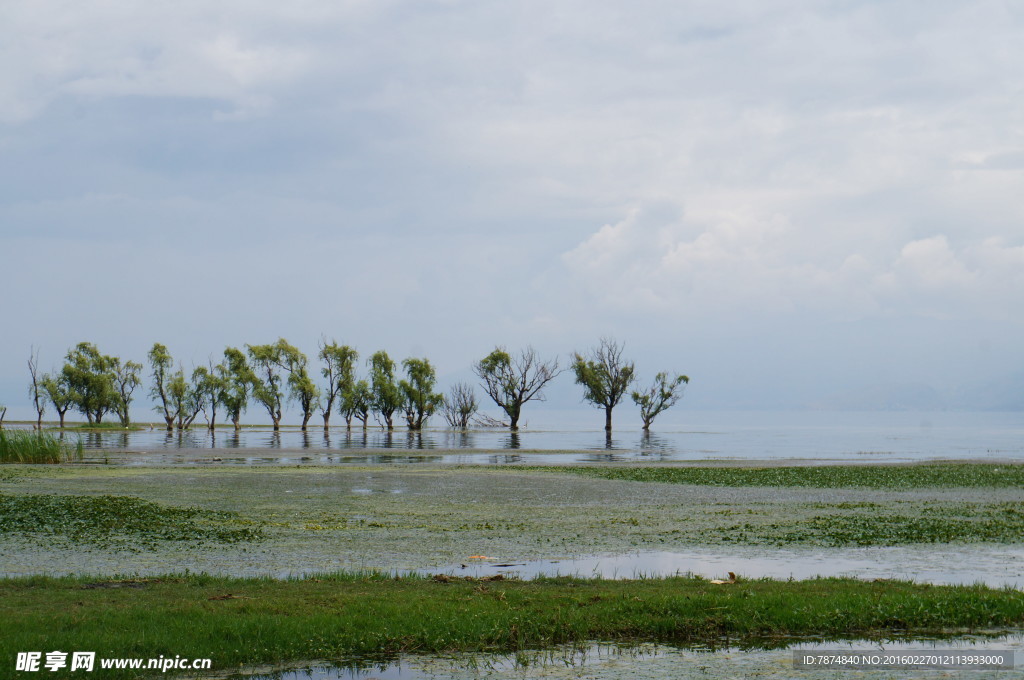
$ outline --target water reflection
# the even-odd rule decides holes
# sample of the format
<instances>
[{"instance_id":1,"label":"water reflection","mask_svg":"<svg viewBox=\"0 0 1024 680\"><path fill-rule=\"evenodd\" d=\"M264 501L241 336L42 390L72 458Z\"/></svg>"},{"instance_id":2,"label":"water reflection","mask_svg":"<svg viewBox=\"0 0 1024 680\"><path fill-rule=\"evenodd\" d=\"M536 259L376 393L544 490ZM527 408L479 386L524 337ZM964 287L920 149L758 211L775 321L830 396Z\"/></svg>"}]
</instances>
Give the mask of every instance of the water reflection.
<instances>
[{"instance_id":1,"label":"water reflection","mask_svg":"<svg viewBox=\"0 0 1024 680\"><path fill-rule=\"evenodd\" d=\"M691 549L684 553L653 551L599 556L496 563L478 562L454 564L439 571L450 575L484 577L500 574L526 579L555 576L598 577L608 579L629 579L692 575L708 578L726 578L730 570L747 579L768 578L783 580L838 576L865 579L892 579L941 584L966 585L980 583L993 587L1021 588L1024 584L1024 547L1001 547L959 555L947 550L947 559L937 561L934 549L918 546L863 549L842 549L826 551L775 550L768 554L746 551Z\"/></svg>"},{"instance_id":2,"label":"water reflection","mask_svg":"<svg viewBox=\"0 0 1024 680\"><path fill-rule=\"evenodd\" d=\"M496 450L542 452L571 452L580 460L674 461L731 458L746 460L789 458L870 462L895 462L942 458L985 460L1024 458L1024 427L1013 414L956 414L956 423L933 428L909 427L905 423L879 424L877 413L851 417L833 424L813 424L814 415L796 414L753 425L742 425L752 415L735 415L736 426L665 429L645 433L628 427L614 431L574 429L522 430L516 432L487 428L467 430L432 428L417 432L391 432L376 428L337 428L317 434L287 427L275 433L268 427L246 427L241 430L167 430L54 432L70 442L80 438L87 449L123 449L134 451L193 449L260 449L326 451L368 449L419 451L438 449L484 453ZM612 456L579 458L586 451Z\"/></svg>"},{"instance_id":3,"label":"water reflection","mask_svg":"<svg viewBox=\"0 0 1024 680\"><path fill-rule=\"evenodd\" d=\"M705 643L675 646L652 643L620 645L594 642L559 646L543 650L524 650L512 654L466 653L441 656L407 655L396 657L388 655L373 659L355 659L335 665L321 664L297 670L284 668L269 675L253 676L253 680L450 680L458 679L521 680L525 678L601 678L605 680L634 680L639 677L660 680L678 680L735 677L786 680L796 677L867 677L883 679L918 677L922 671L903 668L863 671L818 671L794 670L794 660L798 654L830 652L908 656L966 653L983 657L1008 652L1004 665L973 667L955 667L940 673L941 677L1016 677L1015 662L1024 650L1024 640L1019 633L996 635L926 636L887 637L882 639L822 640L818 638L763 639L742 645ZM935 671L925 671L925 677L934 677Z\"/></svg>"}]
</instances>

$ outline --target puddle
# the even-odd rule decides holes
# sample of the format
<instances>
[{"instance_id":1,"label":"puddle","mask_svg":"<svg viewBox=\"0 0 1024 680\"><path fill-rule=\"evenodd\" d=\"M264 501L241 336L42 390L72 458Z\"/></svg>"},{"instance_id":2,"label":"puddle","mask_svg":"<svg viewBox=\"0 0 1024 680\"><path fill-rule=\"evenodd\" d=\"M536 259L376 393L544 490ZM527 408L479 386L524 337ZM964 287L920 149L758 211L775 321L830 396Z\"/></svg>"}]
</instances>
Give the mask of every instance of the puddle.
<instances>
[{"instance_id":1,"label":"puddle","mask_svg":"<svg viewBox=\"0 0 1024 680\"><path fill-rule=\"evenodd\" d=\"M797 642L786 647L771 649L742 649L728 645L714 649L703 647L680 648L663 645L646 644L630 647L597 644L507 655L492 654L456 655L449 657L427 657L405 656L393 662L346 668L334 667L326 664L251 676L256 680L419 680L561 678L600 680L753 677L770 680L795 677L828 678L848 677L897 678L920 675L921 671L896 670L848 671L805 671L794 667L795 654L840 651L845 654L866 653L874 655L880 653L942 655L948 652L962 654L1006 651L1017 669L1024 660L1024 636L1013 634L996 637L967 636L949 639L871 641L867 640ZM928 671L927 677L951 678L966 677L976 679L1022 677L1020 670L971 670Z\"/></svg>"},{"instance_id":2,"label":"puddle","mask_svg":"<svg viewBox=\"0 0 1024 680\"><path fill-rule=\"evenodd\" d=\"M939 585L984 583L990 587L1024 587L1024 547L1008 548L988 546L983 550L967 546L963 552L947 549L937 552L934 547L883 547L818 551L773 550L770 554L757 554L752 551L729 554L719 550L692 550L685 553L649 551L607 556L579 557L557 560L510 561L495 557L485 560L471 560L431 572L457 576L485 577L499 574L524 579L546 576L600 577L606 579L634 579L684 575L695 575L707 578L727 578L730 571L749 579L763 578L802 580L819 576L839 576L870 580L876 579L909 580Z\"/></svg>"}]
</instances>

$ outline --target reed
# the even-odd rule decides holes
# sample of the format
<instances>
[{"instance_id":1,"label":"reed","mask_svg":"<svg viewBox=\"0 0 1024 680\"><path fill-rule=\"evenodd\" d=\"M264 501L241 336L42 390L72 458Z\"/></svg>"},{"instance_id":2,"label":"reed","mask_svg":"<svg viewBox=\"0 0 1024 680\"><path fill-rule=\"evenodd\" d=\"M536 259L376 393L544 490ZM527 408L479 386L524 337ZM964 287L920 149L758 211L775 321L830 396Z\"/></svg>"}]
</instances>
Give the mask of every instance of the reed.
<instances>
[{"instance_id":1,"label":"reed","mask_svg":"<svg viewBox=\"0 0 1024 680\"><path fill-rule=\"evenodd\" d=\"M83 446L80 438L73 446L48 433L23 430L0 430L0 463L57 464L81 459L83 455Z\"/></svg>"}]
</instances>

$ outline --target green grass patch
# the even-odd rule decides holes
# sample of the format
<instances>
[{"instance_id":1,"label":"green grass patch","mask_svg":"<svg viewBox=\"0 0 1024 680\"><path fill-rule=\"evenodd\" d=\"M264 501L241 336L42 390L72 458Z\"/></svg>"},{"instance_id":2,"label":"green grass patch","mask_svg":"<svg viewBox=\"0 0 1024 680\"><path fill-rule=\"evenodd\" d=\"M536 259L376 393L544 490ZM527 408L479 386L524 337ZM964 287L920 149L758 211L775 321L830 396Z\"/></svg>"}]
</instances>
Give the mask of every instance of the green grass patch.
<instances>
[{"instance_id":1,"label":"green grass patch","mask_svg":"<svg viewBox=\"0 0 1024 680\"><path fill-rule=\"evenodd\" d=\"M42 463L53 464L82 459L83 447L81 439L73 446L48 433L23 430L6 430L0 429L0 463Z\"/></svg>"},{"instance_id":2,"label":"green grass patch","mask_svg":"<svg viewBox=\"0 0 1024 680\"><path fill-rule=\"evenodd\" d=\"M17 651L92 650L99 657L209 657L220 670L247 664L280 664L311 660L387 659L401 653L512 652L586 641L749 644L794 636L853 638L1018 628L1024 624L1024 593L976 586L931 586L900 582L871 583L847 579L818 579L799 582L755 581L716 586L696 577L617 581L561 578L519 582L451 579L444 582L421 578L335 574L301 580L246 579L187 576L98 581L86 578L29 578L0 580L0 619L6 623L0 641L0 664L12 664Z\"/></svg>"},{"instance_id":3,"label":"green grass patch","mask_svg":"<svg viewBox=\"0 0 1024 680\"><path fill-rule=\"evenodd\" d=\"M105 423L85 423L67 426L63 429L68 429L92 431L137 431L145 429L142 425L132 424L125 426L118 422L107 422Z\"/></svg>"},{"instance_id":4,"label":"green grass patch","mask_svg":"<svg viewBox=\"0 0 1024 680\"><path fill-rule=\"evenodd\" d=\"M244 520L234 513L193 508L169 507L126 496L81 496L18 494L0 496L0 535L18 535L38 538L57 537L77 543L107 548L131 550L151 549L169 541L186 541L192 544L209 542L235 543L259 540L262 536L261 526Z\"/></svg>"},{"instance_id":5,"label":"green grass patch","mask_svg":"<svg viewBox=\"0 0 1024 680\"><path fill-rule=\"evenodd\" d=\"M998 504L936 504L925 507L918 514L883 512L816 515L810 518L780 523L757 524L749 522L725 527L711 534L711 542L762 545L816 545L833 547L884 546L935 543L1019 543L1024 535L1024 513L1019 503Z\"/></svg>"},{"instance_id":6,"label":"green grass patch","mask_svg":"<svg viewBox=\"0 0 1024 680\"><path fill-rule=\"evenodd\" d=\"M952 488L985 487L993 488L1024 487L1024 465L1010 464L941 463L916 465L847 465L825 466L751 467L568 467L553 466L514 468L567 473L612 480L728 487L782 487L904 489L945 487Z\"/></svg>"}]
</instances>

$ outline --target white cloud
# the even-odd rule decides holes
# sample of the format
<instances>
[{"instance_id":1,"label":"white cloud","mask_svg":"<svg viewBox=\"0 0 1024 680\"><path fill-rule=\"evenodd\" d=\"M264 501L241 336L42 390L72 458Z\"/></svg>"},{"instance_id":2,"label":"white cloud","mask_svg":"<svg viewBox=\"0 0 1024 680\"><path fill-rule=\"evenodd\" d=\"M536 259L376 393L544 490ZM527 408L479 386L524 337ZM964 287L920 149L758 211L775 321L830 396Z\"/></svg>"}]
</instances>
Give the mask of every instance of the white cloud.
<instances>
[{"instance_id":1,"label":"white cloud","mask_svg":"<svg viewBox=\"0 0 1024 680\"><path fill-rule=\"evenodd\" d=\"M989 238L954 250L946 236L938 235L905 243L896 253L887 252L885 244L862 242L862 252L851 253L834 266L803 253L800 246L808 229L795 226L782 214L760 216L735 212L684 217L671 221L645 219L643 208L636 208L621 222L604 225L562 258L575 285L606 304L622 309L648 308L652 313L676 310L718 317L806 312L835 319L892 314L963 318L1007 319L1024 310L1024 246L1006 246L999 238ZM701 230L690 236L697 224Z\"/></svg>"}]
</instances>

